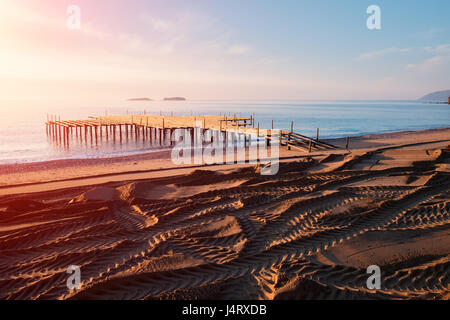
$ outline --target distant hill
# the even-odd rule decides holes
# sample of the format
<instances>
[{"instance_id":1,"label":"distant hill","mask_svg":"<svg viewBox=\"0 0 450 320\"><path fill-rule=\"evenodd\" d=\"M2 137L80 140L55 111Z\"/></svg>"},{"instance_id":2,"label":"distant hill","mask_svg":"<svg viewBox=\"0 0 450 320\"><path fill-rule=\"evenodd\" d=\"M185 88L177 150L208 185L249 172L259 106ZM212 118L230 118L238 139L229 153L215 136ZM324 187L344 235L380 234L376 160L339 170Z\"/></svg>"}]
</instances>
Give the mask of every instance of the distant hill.
<instances>
[{"instance_id":1,"label":"distant hill","mask_svg":"<svg viewBox=\"0 0 450 320\"><path fill-rule=\"evenodd\" d=\"M132 99L128 99L128 101L152 101L152 99L148 98L130 98Z\"/></svg>"},{"instance_id":2,"label":"distant hill","mask_svg":"<svg viewBox=\"0 0 450 320\"><path fill-rule=\"evenodd\" d=\"M183 97L168 97L163 99L165 100L163 101L184 101L187 99Z\"/></svg>"},{"instance_id":3,"label":"distant hill","mask_svg":"<svg viewBox=\"0 0 450 320\"><path fill-rule=\"evenodd\" d=\"M441 102L447 102L449 97L450 97L450 90L442 90L444 91L439 91L431 93L430 93L419 99L420 100L432 101Z\"/></svg>"}]
</instances>

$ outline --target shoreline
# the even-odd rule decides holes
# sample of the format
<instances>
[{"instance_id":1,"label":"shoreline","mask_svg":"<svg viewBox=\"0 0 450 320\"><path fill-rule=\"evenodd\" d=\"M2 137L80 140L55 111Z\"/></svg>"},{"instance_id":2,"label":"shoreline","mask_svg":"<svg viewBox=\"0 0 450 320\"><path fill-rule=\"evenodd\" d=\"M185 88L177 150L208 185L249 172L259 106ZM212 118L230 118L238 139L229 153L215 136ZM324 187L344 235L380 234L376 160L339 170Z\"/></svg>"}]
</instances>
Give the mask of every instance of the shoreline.
<instances>
[{"instance_id":1,"label":"shoreline","mask_svg":"<svg viewBox=\"0 0 450 320\"><path fill-rule=\"evenodd\" d=\"M146 179L157 177L172 176L178 174L185 174L190 171L215 168L213 170L229 169L252 166L252 164L190 164L176 165L170 160L171 150L163 150L159 151L127 156L84 159L70 159L46 161L35 163L0 165L0 196L11 194L34 192L41 189L48 190L43 186L59 189L65 187L100 184L110 181L120 181L138 179ZM349 150L345 149L345 138L325 139L324 140L337 146L338 149L314 151L309 153L303 151L287 150L284 146L279 149L280 162L292 161L296 159L312 158L318 160L334 154L357 154L383 147L387 147L408 141L412 143L427 143L450 144L450 128L439 128L414 131L403 131L357 136L350 138Z\"/></svg>"},{"instance_id":2,"label":"shoreline","mask_svg":"<svg viewBox=\"0 0 450 320\"><path fill-rule=\"evenodd\" d=\"M10 163L0 164L0 174L7 172L13 172L16 167L37 167L51 165L71 166L80 162L84 162L87 164L97 164L98 162L109 161L118 161L116 162L126 161L133 159L140 160L144 158L153 158L157 159L162 158L166 158L171 151L169 148L164 150L156 150L131 154L114 156L102 156L87 158L75 158L44 160L39 160L30 162ZM448 127L443 127L426 129L393 131L389 131L378 133L372 133L360 135L349 136L350 140L363 138L382 137L388 135L394 135L416 133L439 132L449 130L450 126ZM340 137L338 138L330 138L320 139L323 141L335 144L344 142L347 137Z\"/></svg>"},{"instance_id":3,"label":"shoreline","mask_svg":"<svg viewBox=\"0 0 450 320\"><path fill-rule=\"evenodd\" d=\"M19 162L23 160L8 160L8 163L0 163L0 175L6 171L13 172L17 166L17 168L22 167L36 167L44 166L48 164L54 164L63 166L65 165L69 166L75 163L83 161L87 164L94 164L99 162L113 160L122 161L126 161L133 158L162 158L167 157L167 153L170 153L171 149L167 145L167 148L156 148L152 150L144 151L131 151L123 152L126 154L120 155L101 155L101 154L89 157L77 155L70 158L45 159L41 159L24 162ZM372 137L396 134L405 134L413 132L430 132L450 129L450 125L449 127L441 127L421 129L413 130L385 131L374 133L369 133L347 136L351 139L357 139L367 137ZM321 141L332 143L337 142L341 142L346 139L346 135L342 137L338 137L320 138Z\"/></svg>"}]
</instances>

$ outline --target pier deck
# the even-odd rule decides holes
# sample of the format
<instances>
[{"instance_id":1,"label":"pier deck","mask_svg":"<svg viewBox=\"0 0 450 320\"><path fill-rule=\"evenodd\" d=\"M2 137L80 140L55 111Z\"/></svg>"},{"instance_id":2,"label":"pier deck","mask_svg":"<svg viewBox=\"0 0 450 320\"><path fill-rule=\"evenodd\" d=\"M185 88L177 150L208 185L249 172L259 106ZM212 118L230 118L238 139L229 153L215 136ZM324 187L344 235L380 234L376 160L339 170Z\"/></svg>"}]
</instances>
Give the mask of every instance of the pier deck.
<instances>
[{"instance_id":1,"label":"pier deck","mask_svg":"<svg viewBox=\"0 0 450 320\"><path fill-rule=\"evenodd\" d=\"M245 145L250 138L265 139L267 145L274 142L286 147L307 152L323 149L332 149L337 147L319 140L319 128L315 139L300 134L293 131L293 121L291 121L291 131L282 130L274 131L273 122L270 129L259 128L259 122L255 123L254 117L200 116L183 116L149 115L116 115L91 117L87 120L63 120L54 116L47 117L46 128L46 133L65 145L69 144L70 135L78 136L86 142L96 143L105 136L107 140L112 139L114 143L117 139L122 142L131 138L146 140L164 145L169 141L169 145L173 145L172 136L175 129L188 129L193 133L194 128L216 131L222 134L228 132L239 135L243 135Z\"/></svg>"}]
</instances>

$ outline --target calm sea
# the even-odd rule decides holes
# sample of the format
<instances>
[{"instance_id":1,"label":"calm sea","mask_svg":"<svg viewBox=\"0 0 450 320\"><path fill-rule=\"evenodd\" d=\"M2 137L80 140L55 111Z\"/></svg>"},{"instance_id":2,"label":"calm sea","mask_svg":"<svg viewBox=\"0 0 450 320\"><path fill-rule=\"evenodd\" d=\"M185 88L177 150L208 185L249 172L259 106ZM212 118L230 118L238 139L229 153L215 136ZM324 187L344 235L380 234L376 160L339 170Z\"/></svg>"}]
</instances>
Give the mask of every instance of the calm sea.
<instances>
[{"instance_id":1,"label":"calm sea","mask_svg":"<svg viewBox=\"0 0 450 320\"><path fill-rule=\"evenodd\" d=\"M140 141L121 144L102 141L96 146L88 146L75 140L70 142L70 148L61 147L46 136L44 123L48 114L56 114L67 120L86 119L90 116L118 114L142 114L144 110L148 114L158 114L191 115L215 115L222 114L249 116L254 113L262 128L269 128L272 118L276 129L290 129L290 121L294 120L294 131L315 137L316 128L320 128L320 137L330 138L396 131L446 127L450 126L450 106L446 105L427 104L415 101L204 101L175 101L171 102L153 101L124 102L87 104L82 102L71 106L60 103L42 106L42 103L31 102L1 101L0 114L0 164L43 161L57 159L117 156L151 151L153 149Z\"/></svg>"}]
</instances>

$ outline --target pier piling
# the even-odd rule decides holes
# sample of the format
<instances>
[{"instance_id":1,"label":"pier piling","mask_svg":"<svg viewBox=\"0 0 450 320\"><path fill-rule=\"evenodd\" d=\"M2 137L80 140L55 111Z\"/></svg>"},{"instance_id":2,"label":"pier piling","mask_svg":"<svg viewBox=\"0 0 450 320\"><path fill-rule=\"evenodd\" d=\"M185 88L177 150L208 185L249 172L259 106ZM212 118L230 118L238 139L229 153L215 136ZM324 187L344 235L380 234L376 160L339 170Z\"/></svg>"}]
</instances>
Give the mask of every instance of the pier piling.
<instances>
[{"instance_id":1,"label":"pier piling","mask_svg":"<svg viewBox=\"0 0 450 320\"><path fill-rule=\"evenodd\" d=\"M105 142L109 141L110 134L114 144L116 141L117 129L119 135L118 140L123 143L123 132L127 141L134 136L137 143L140 137L144 146L147 140L149 145L174 146L173 138L176 129L188 130L191 135L191 140L194 141L194 135L203 135L207 129L211 131L211 142L217 137L223 136L226 146L231 140L243 141L244 147L251 145L254 136L258 144L261 136L266 146L270 146L271 141L275 141L274 136L274 121L271 119L271 128L264 131L262 136L260 130L260 122L256 120L253 113L248 119L235 114L231 117L221 113L217 116L201 116L202 121L196 132L195 125L198 116L186 117L149 115L144 111L144 115L89 117L93 120L79 120L61 121L60 116L47 114L46 134L60 145L69 146L70 139L75 129L76 142L88 144L88 135L90 135L90 145L97 145L103 141L103 128L105 132ZM278 142L289 150L294 149L309 152L313 150L335 148L334 146L319 140L319 128L317 128L315 139L294 132L294 124L292 119L289 131L280 130ZM346 142L346 149L349 144L348 136ZM84 127L84 140L83 134Z\"/></svg>"}]
</instances>

